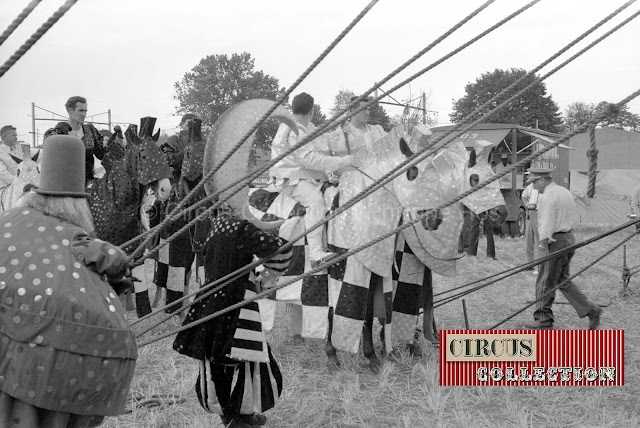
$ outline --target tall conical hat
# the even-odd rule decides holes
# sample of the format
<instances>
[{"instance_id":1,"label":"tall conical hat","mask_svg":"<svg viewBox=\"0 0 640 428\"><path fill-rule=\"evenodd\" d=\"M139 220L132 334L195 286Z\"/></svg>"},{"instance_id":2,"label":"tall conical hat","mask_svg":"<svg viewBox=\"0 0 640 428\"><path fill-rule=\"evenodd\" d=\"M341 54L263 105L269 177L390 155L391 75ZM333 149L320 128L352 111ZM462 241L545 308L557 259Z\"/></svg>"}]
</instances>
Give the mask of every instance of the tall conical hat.
<instances>
[{"instance_id":1,"label":"tall conical hat","mask_svg":"<svg viewBox=\"0 0 640 428\"><path fill-rule=\"evenodd\" d=\"M218 118L208 138L205 149L203 167L203 171L205 175L216 165L221 162L229 151L251 128L262 115L273 105L273 101L265 99L254 99L241 102L230 108ZM249 171L248 166L249 156L255 135L255 132L217 171L213 178L205 184L205 190L208 195L225 188L237 180L245 176ZM226 204L232 207L236 215L256 223L256 219L250 212L248 208L248 188L246 187L229 199ZM293 115L285 108L280 106L269 116L284 122L297 134L298 128Z\"/></svg>"},{"instance_id":2,"label":"tall conical hat","mask_svg":"<svg viewBox=\"0 0 640 428\"><path fill-rule=\"evenodd\" d=\"M66 135L52 135L44 141L41 169L40 186L33 191L44 195L74 197L86 197L90 196L85 192L85 162L86 150L84 145L80 139Z\"/></svg>"}]
</instances>

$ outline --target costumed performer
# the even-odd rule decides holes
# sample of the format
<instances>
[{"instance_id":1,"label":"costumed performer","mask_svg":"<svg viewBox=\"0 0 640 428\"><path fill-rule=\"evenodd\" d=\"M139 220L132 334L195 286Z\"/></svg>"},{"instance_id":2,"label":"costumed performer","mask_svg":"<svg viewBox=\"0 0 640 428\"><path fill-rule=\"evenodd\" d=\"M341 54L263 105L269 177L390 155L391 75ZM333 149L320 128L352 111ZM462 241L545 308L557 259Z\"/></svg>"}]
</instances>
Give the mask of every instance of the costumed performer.
<instances>
[{"instance_id":1,"label":"costumed performer","mask_svg":"<svg viewBox=\"0 0 640 428\"><path fill-rule=\"evenodd\" d=\"M137 358L136 338L128 325L116 293L132 286L130 278L126 278L126 254L117 247L93 237L93 223L85 192L85 146L78 138L67 136L52 136L44 143L41 186L25 196L21 206L3 213L0 222L0 342L0 427L87 427L101 424L105 416L115 416L123 413Z\"/></svg>"}]
</instances>

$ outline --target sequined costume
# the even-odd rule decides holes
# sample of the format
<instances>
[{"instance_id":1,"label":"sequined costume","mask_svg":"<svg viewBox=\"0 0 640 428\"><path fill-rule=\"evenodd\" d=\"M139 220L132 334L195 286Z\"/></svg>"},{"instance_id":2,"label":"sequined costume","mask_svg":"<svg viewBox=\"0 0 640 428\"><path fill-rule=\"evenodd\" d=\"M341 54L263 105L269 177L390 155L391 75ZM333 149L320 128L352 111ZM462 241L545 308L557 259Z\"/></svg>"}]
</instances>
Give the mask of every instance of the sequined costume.
<instances>
[{"instance_id":1,"label":"sequined costume","mask_svg":"<svg viewBox=\"0 0 640 428\"><path fill-rule=\"evenodd\" d=\"M173 346L176 351L200 361L200 373L195 386L201 405L206 409L226 417L259 413L273 407L282 390L282 377L278 366L266 342L257 303L253 302L241 308L223 315L178 334ZM253 224L227 215L215 218L204 248L206 283L212 282L252 262L253 254L263 258L274 252L286 242L279 237L256 228ZM188 324L252 296L257 290L248 273L191 308L183 324ZM270 260L265 267L278 274L282 274L288 265L291 255L291 250Z\"/></svg>"},{"instance_id":2,"label":"sequined costume","mask_svg":"<svg viewBox=\"0 0 640 428\"><path fill-rule=\"evenodd\" d=\"M10 422L2 419L11 416L13 423L22 416L25 426L30 426L28 411L16 417L16 402L21 401L30 405L31 417L68 418L67 426L86 426L89 420L99 423L105 416L118 415L123 412L137 357L135 338L124 317L124 311L114 291L105 279L114 280L123 275L126 265L126 255L119 249L103 241L91 238L82 229L30 208L14 208L0 217L0 354L0 426L9 426ZM54 426L41 422L41 426Z\"/></svg>"}]
</instances>

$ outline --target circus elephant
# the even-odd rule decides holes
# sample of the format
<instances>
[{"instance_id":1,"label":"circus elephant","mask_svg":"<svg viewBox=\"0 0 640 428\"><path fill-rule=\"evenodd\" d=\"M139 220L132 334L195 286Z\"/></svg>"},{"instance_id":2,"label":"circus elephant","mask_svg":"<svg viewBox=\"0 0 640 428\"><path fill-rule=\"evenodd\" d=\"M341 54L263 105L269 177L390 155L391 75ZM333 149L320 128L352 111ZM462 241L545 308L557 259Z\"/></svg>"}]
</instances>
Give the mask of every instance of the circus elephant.
<instances>
[{"instance_id":1,"label":"circus elephant","mask_svg":"<svg viewBox=\"0 0 640 428\"><path fill-rule=\"evenodd\" d=\"M363 348L373 370L377 372L380 362L374 351L371 336L373 308L379 308L379 316L385 319L383 350L391 349L391 341L408 341L412 339L419 309L425 309L424 336L431 340L435 334L433 327L431 271L444 275L455 275L456 243L463 222L458 202L438 213L432 210L429 219L404 230L396 237L391 237L355 255L328 268L328 276L322 274L305 279L277 291L276 299L301 305L301 332L303 337L330 338L326 346L330 369L339 367L335 348L353 353L357 352L363 325L365 329ZM479 172L484 180L492 173L488 165L469 165L467 150L460 144L446 149L422 162L331 221L328 228L330 250L341 254L394 229L401 221L410 220L454 198L469 188L466 176ZM338 203L348 200L410 156L419 145L426 144L430 131L419 127L414 129L410 138L403 129L397 128L357 153L360 170L344 173L340 180ZM252 190L249 206L266 220L295 215L300 208L292 201L284 198L271 188ZM497 186L490 186L464 199L479 212L489 211L504 212L504 201ZM285 281L309 268L308 260L304 260L304 243L301 239L293 253L303 255L298 262L292 261L288 272L278 281ZM285 238L304 232L298 224L298 230L292 231ZM327 191L324 196L331 200L336 191ZM333 322L327 325L327 318Z\"/></svg>"},{"instance_id":2,"label":"circus elephant","mask_svg":"<svg viewBox=\"0 0 640 428\"><path fill-rule=\"evenodd\" d=\"M366 250L330 267L328 271L296 282L276 292L276 299L302 304L301 331L304 337L329 338L326 348L330 359L330 367L339 365L335 352L335 348L354 353L358 350L364 320L374 315L366 309L373 306L375 292L369 286L372 282L382 290L382 315L387 321L385 325L385 348L391 350L394 277L392 273L396 238L392 236ZM358 203L329 223L328 234L330 249L339 253L343 253L396 228L402 219L410 219L434 208L466 190L463 177L468 171L468 156L464 147L455 146L428 159ZM355 154L358 158L359 170L343 173L340 181L338 202L344 202L403 161L420 144L424 144L430 132L415 132L413 140L403 128L395 128L388 135L367 145ZM432 218L408 229L405 240L414 251L405 258L415 257L422 267L423 273L428 269L450 274L455 274L456 241L460 231L462 218L458 204L454 204ZM254 215L266 221L278 218L286 218L298 214L295 202L282 197L272 187L251 191L248 209ZM310 264L304 250L304 239L294 243L294 257L286 273L277 281L287 281L292 277L309 269ZM233 128L239 137L249 129L251 125L238 126L239 115L229 114L224 123L219 120L217 126ZM505 203L498 189L486 189L485 205L492 209ZM365 337L365 351L374 371L381 364L374 352L370 332ZM242 176L249 154L236 153L232 158L239 165L234 178ZM299 234L303 222L296 222L290 230L280 230L280 235L288 239ZM395 284L398 289L407 282L401 270ZM263 312L273 307L274 301L260 301ZM405 321L413 316L414 322L410 330L412 336L417 315L408 311ZM329 307L334 310L332 328L329 332ZM223 139L219 139L217 148L222 151ZM234 197L247 198L247 191ZM406 261L405 267L410 268L412 263ZM253 112L253 118L263 111Z\"/></svg>"},{"instance_id":3,"label":"circus elephant","mask_svg":"<svg viewBox=\"0 0 640 428\"><path fill-rule=\"evenodd\" d=\"M110 139L102 163L106 171L104 175L87 183L88 200L95 226L96 237L116 245L121 245L140 234L144 227L145 206L144 202L150 188L157 198L164 200L168 198L171 188L171 172L161 151L156 145L160 131L153 135L156 118L145 117L141 119L139 134L137 125L130 125L125 133L128 143L125 148L115 139ZM139 315L151 312L148 294L148 287L143 265L133 269L133 276L141 280L135 283L136 308ZM56 126L45 133L45 140L50 135L65 133L65 129Z\"/></svg>"}]
</instances>

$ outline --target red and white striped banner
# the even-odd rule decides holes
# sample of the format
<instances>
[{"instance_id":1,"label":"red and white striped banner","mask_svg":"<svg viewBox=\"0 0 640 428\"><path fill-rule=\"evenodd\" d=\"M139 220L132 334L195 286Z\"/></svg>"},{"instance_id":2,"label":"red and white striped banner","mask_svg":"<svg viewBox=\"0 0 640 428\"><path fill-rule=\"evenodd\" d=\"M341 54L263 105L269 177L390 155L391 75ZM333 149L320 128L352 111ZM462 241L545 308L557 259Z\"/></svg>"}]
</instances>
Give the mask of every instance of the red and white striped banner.
<instances>
[{"instance_id":1,"label":"red and white striped banner","mask_svg":"<svg viewBox=\"0 0 640 428\"><path fill-rule=\"evenodd\" d=\"M624 330L442 330L440 334L440 386L624 386Z\"/></svg>"}]
</instances>

